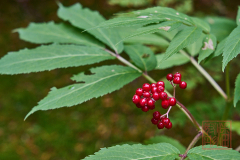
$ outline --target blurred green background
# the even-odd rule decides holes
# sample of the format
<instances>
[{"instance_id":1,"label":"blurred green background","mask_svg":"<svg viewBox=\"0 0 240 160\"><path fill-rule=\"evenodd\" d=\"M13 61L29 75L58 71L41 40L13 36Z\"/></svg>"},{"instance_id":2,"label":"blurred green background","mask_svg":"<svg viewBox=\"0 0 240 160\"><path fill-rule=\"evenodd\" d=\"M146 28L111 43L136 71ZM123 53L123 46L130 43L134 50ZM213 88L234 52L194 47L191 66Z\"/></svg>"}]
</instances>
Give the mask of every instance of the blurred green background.
<instances>
[{"instance_id":1,"label":"blurred green background","mask_svg":"<svg viewBox=\"0 0 240 160\"><path fill-rule=\"evenodd\" d=\"M54 71L17 75L0 75L0 160L30 159L49 160L81 159L88 155L93 153L103 147L107 147L118 144L131 142L140 143L147 139L156 135L166 135L179 140L186 147L197 133L193 126L177 108L172 109L170 117L174 127L170 130L157 130L155 126L151 124L152 111L145 113L135 107L131 101L132 96L137 88L147 81L143 78L139 78L121 89L110 94L97 99L93 99L77 106L49 111L40 111L33 114L25 122L23 120L25 116L37 102L47 95L52 86L59 88L74 83L69 79L72 75L81 72L94 66L93 64L88 66L53 70ZM14 29L27 26L31 22L36 22L61 21L56 14L58 7L55 0L0 0L0 57L4 56L8 51L16 51L23 48L33 48L37 46L20 40L17 33L11 33ZM183 1L177 0L138 0L134 1L124 0L58 0L66 6L79 2L84 6L94 10L98 10L104 17L109 18L116 12L145 8L158 5L172 7L180 11L190 15L201 16L209 15L214 16L222 16L235 19L237 8L240 2L236 1L218 0L203 0L195 1L187 0ZM157 80L164 78L167 73L181 72L189 84L189 89L183 92L177 89L177 97L192 113L196 117L198 121L220 119L224 109L225 102L214 89L190 63L185 65L165 70L153 71L148 73ZM221 86L225 89L225 84L224 75L221 71L221 56L206 63L202 64ZM230 74L231 76L231 91L233 91L235 79L240 70L239 57L232 62ZM239 120L240 106L231 110L230 119ZM237 133L233 132L233 148L236 148L240 143L240 139ZM117 61L106 61L95 65L96 66L113 63L120 63ZM202 143L198 141L198 146Z\"/></svg>"}]
</instances>

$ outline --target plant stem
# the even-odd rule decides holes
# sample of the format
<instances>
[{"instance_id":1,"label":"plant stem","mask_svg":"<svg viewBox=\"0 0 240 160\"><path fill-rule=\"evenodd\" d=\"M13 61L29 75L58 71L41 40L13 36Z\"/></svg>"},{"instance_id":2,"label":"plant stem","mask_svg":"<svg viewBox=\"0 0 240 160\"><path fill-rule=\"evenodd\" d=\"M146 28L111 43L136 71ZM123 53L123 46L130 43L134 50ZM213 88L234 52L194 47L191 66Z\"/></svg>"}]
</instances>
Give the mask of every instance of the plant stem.
<instances>
[{"instance_id":1,"label":"plant stem","mask_svg":"<svg viewBox=\"0 0 240 160\"><path fill-rule=\"evenodd\" d=\"M240 146L238 146L235 150L239 152L240 150Z\"/></svg>"},{"instance_id":2,"label":"plant stem","mask_svg":"<svg viewBox=\"0 0 240 160\"><path fill-rule=\"evenodd\" d=\"M211 84L219 93L226 101L228 98L228 97L224 91L222 89L210 75L206 72L202 66L200 66L194 58L189 56L185 51L182 50L178 51L190 59L191 62L199 71Z\"/></svg>"},{"instance_id":3,"label":"plant stem","mask_svg":"<svg viewBox=\"0 0 240 160\"><path fill-rule=\"evenodd\" d=\"M184 154L183 155L179 155L181 158L181 160L184 160L187 156L188 151L193 147L194 147L194 146L201 137L202 136L202 132L200 130L198 133L189 145Z\"/></svg>"},{"instance_id":4,"label":"plant stem","mask_svg":"<svg viewBox=\"0 0 240 160\"><path fill-rule=\"evenodd\" d=\"M229 62L227 66L226 65L225 74L226 88L226 90L228 99L227 99L225 108L224 113L222 119L222 120L226 120L228 117L230 108L231 108L230 92L230 84L229 69Z\"/></svg>"}]
</instances>

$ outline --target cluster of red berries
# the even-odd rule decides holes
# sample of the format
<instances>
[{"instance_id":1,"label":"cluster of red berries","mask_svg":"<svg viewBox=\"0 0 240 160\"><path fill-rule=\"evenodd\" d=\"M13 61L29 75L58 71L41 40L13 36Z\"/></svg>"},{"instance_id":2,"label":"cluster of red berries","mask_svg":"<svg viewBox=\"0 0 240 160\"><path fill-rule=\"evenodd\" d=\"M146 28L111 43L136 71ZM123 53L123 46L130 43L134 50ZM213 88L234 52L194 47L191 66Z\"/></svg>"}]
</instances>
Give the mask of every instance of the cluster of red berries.
<instances>
[{"instance_id":1,"label":"cluster of red berries","mask_svg":"<svg viewBox=\"0 0 240 160\"><path fill-rule=\"evenodd\" d=\"M151 120L152 124L157 125L158 129L163 129L164 127L168 129L172 128L172 123L171 123L169 118L162 118L160 113L159 111L155 111L153 114L153 118Z\"/></svg>"},{"instance_id":2,"label":"cluster of red berries","mask_svg":"<svg viewBox=\"0 0 240 160\"><path fill-rule=\"evenodd\" d=\"M175 75L171 74L168 74L166 77L168 81L173 81L174 84L179 84L179 86L181 89L185 89L187 87L187 83L183 81L181 81L181 74L177 72L178 73L173 74Z\"/></svg>"}]
</instances>

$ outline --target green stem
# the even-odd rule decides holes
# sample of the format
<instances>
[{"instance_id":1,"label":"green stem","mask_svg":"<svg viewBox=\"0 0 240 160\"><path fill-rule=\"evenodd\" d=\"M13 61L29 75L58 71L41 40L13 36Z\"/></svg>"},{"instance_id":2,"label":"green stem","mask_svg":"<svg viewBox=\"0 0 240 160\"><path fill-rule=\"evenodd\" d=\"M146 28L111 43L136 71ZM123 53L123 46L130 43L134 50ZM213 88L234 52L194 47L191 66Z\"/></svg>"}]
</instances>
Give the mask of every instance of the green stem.
<instances>
[{"instance_id":1,"label":"green stem","mask_svg":"<svg viewBox=\"0 0 240 160\"><path fill-rule=\"evenodd\" d=\"M222 120L226 120L228 117L231 106L230 93L230 84L229 69L229 62L227 66L226 65L225 73L226 87L227 97L228 97L225 108Z\"/></svg>"},{"instance_id":2,"label":"green stem","mask_svg":"<svg viewBox=\"0 0 240 160\"><path fill-rule=\"evenodd\" d=\"M182 50L178 51L190 59L191 62L199 71L210 83L218 92L226 101L228 98L228 97L224 91L222 89L210 75L206 72L202 66L200 66L194 58L189 56L185 51Z\"/></svg>"}]
</instances>

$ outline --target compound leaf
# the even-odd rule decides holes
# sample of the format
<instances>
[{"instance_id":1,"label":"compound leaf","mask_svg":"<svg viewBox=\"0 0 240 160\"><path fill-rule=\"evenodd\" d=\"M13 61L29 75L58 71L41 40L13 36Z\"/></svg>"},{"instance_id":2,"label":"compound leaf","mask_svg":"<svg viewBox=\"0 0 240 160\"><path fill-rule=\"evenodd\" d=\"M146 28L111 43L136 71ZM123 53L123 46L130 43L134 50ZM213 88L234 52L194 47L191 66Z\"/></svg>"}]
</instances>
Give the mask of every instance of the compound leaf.
<instances>
[{"instance_id":1,"label":"compound leaf","mask_svg":"<svg viewBox=\"0 0 240 160\"><path fill-rule=\"evenodd\" d=\"M73 106L84 102L90 99L99 97L112 92L119 89L140 76L141 76L141 73L131 68L117 65L111 65L109 66L105 66L94 68L90 70L93 75L86 75L83 73L74 76L72 79L78 82L86 82L84 83L79 83L68 86L58 89L51 90L47 96L42 100L26 115L25 119L30 115L35 112L39 110L46 110Z\"/></svg>"},{"instance_id":2,"label":"compound leaf","mask_svg":"<svg viewBox=\"0 0 240 160\"><path fill-rule=\"evenodd\" d=\"M115 59L109 53L99 48L95 47L88 46L66 45L53 44L51 45L47 45L38 47L34 49L24 49L17 52L10 52L0 60L0 73L5 74L14 74L34 72L56 69L57 68L63 68L91 64L99 62L104 60L111 59Z\"/></svg>"},{"instance_id":3,"label":"compound leaf","mask_svg":"<svg viewBox=\"0 0 240 160\"><path fill-rule=\"evenodd\" d=\"M163 57L164 59L164 54L160 54L156 55L157 62L157 66L156 69L165 69L170 68L174 66L178 66L186 63L190 61L191 60L187 57L179 53L177 53L175 54L166 60L162 61Z\"/></svg>"},{"instance_id":4,"label":"compound leaf","mask_svg":"<svg viewBox=\"0 0 240 160\"><path fill-rule=\"evenodd\" d=\"M240 75L239 73L236 79L235 85L234 98L234 107L236 107L237 103L240 99Z\"/></svg>"},{"instance_id":5,"label":"compound leaf","mask_svg":"<svg viewBox=\"0 0 240 160\"><path fill-rule=\"evenodd\" d=\"M192 20L196 26L201 28L204 32L209 33L211 29L208 23L203 20L199 18L191 17Z\"/></svg>"},{"instance_id":6,"label":"compound leaf","mask_svg":"<svg viewBox=\"0 0 240 160\"><path fill-rule=\"evenodd\" d=\"M104 47L104 45L98 41L93 37L90 35L86 33L81 33L81 30L80 30L69 25L63 24L56 24L53 22L50 22L46 23L30 23L30 25L26 28L22 28L14 30L19 33L20 37L20 39L33 43L41 44L46 43L70 43L88 45L93 46Z\"/></svg>"},{"instance_id":7,"label":"compound leaf","mask_svg":"<svg viewBox=\"0 0 240 160\"><path fill-rule=\"evenodd\" d=\"M224 39L218 44L215 52L214 53L212 58L215 57L216 57L222 54L223 52L223 51L227 38Z\"/></svg>"},{"instance_id":8,"label":"compound leaf","mask_svg":"<svg viewBox=\"0 0 240 160\"><path fill-rule=\"evenodd\" d=\"M102 160L128 160L136 160L140 159L145 160L165 160L165 159L169 160L173 160L179 156L178 154L180 153L179 150L170 144L166 143L158 143L160 144L144 145L138 144L130 145L124 144L126 145L119 145L107 148L103 148L98 152L85 158L84 160L97 160L101 159Z\"/></svg>"},{"instance_id":9,"label":"compound leaf","mask_svg":"<svg viewBox=\"0 0 240 160\"><path fill-rule=\"evenodd\" d=\"M207 147L211 148L215 148L215 150L211 149L210 150L204 149L203 151L202 146L198 146L191 149L189 151L187 155L189 159L194 160L200 160L198 159L205 160L211 160L209 159L215 160L230 159L232 160L239 159L240 155L240 153L235 150L233 150L229 148L222 147L213 145L211 146L205 145L204 148ZM216 150L216 148L219 148L219 150ZM224 148L226 149L223 149Z\"/></svg>"},{"instance_id":10,"label":"compound leaf","mask_svg":"<svg viewBox=\"0 0 240 160\"><path fill-rule=\"evenodd\" d=\"M207 34L203 40L203 46L200 51L199 54L198 59L198 63L199 63L204 59L208 57L214 52L216 45L217 41L215 36L212 34L208 34L208 36Z\"/></svg>"},{"instance_id":11,"label":"compound leaf","mask_svg":"<svg viewBox=\"0 0 240 160\"><path fill-rule=\"evenodd\" d=\"M105 21L105 20L98 12L92 11L91 10L87 8L83 9L81 5L81 4L78 3L69 7L64 7L63 5L59 4L58 16L64 20L68 21L74 26L85 30L96 26L100 23ZM116 46L114 45L121 40L121 38L119 34L116 30L112 29L108 29L98 28L93 30L89 30L87 31L98 39L106 44L113 49L119 53L122 52L123 48L123 43L121 43Z\"/></svg>"},{"instance_id":12,"label":"compound leaf","mask_svg":"<svg viewBox=\"0 0 240 160\"><path fill-rule=\"evenodd\" d=\"M239 26L235 28L227 38L223 51L223 59L222 66L222 70L223 72L225 68L229 61L230 61L237 56L240 52L240 26Z\"/></svg>"},{"instance_id":13,"label":"compound leaf","mask_svg":"<svg viewBox=\"0 0 240 160\"><path fill-rule=\"evenodd\" d=\"M194 43L194 42L198 40L202 33L202 30L200 28L196 27L187 27L185 28L176 34L176 35L170 43L169 47L167 49L164 57L163 60L165 60L172 56L172 55L176 53L180 50L189 45Z\"/></svg>"},{"instance_id":14,"label":"compound leaf","mask_svg":"<svg viewBox=\"0 0 240 160\"><path fill-rule=\"evenodd\" d=\"M147 47L142 45L137 44L135 45L126 45L124 48L124 50L129 56L136 65L145 71L149 71L154 69L156 67L157 63L157 62L156 58L154 54L151 50L151 49Z\"/></svg>"},{"instance_id":15,"label":"compound leaf","mask_svg":"<svg viewBox=\"0 0 240 160\"><path fill-rule=\"evenodd\" d=\"M195 42L192 44L187 46L186 49L188 53L192 56L197 56L195 55L199 54L201 48L203 43L202 44L203 39L205 36L203 35L206 35L202 33L200 38Z\"/></svg>"}]
</instances>

